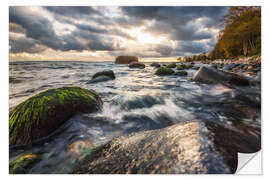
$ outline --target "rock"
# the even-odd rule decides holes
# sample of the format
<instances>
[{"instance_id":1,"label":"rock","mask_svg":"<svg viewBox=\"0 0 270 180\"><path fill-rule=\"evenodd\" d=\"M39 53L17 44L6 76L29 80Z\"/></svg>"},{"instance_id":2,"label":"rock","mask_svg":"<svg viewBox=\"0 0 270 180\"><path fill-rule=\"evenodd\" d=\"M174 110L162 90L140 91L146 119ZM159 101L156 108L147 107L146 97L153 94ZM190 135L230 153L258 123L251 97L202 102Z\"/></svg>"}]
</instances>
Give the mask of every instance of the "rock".
<instances>
[{"instance_id":1,"label":"rock","mask_svg":"<svg viewBox=\"0 0 270 180\"><path fill-rule=\"evenodd\" d=\"M226 64L228 65L224 65L223 70L230 70L239 65L240 64Z\"/></svg>"},{"instance_id":2,"label":"rock","mask_svg":"<svg viewBox=\"0 0 270 180\"><path fill-rule=\"evenodd\" d=\"M138 57L134 56L118 56L115 61L115 64L128 64L132 62L138 62Z\"/></svg>"},{"instance_id":3,"label":"rock","mask_svg":"<svg viewBox=\"0 0 270 180\"><path fill-rule=\"evenodd\" d=\"M115 79L115 75L113 71L111 70L106 70L104 71L95 73L92 78L93 79L97 78L99 76L107 76L111 78L111 79Z\"/></svg>"},{"instance_id":4,"label":"rock","mask_svg":"<svg viewBox=\"0 0 270 180\"><path fill-rule=\"evenodd\" d=\"M98 72L95 74L93 76L91 80L86 83L95 83L100 82L107 81L115 79L115 76L113 71L111 70L104 70L106 71Z\"/></svg>"},{"instance_id":5,"label":"rock","mask_svg":"<svg viewBox=\"0 0 270 180\"><path fill-rule=\"evenodd\" d=\"M41 159L40 155L31 153L30 153L22 156L16 157L10 160L9 165L9 173L12 174L24 174L28 172L28 169L31 169L33 166L34 165L41 160Z\"/></svg>"},{"instance_id":6,"label":"rock","mask_svg":"<svg viewBox=\"0 0 270 180\"><path fill-rule=\"evenodd\" d=\"M172 63L166 66L168 68L176 68L176 63Z\"/></svg>"},{"instance_id":7,"label":"rock","mask_svg":"<svg viewBox=\"0 0 270 180\"><path fill-rule=\"evenodd\" d=\"M183 64L178 64L177 66L177 70L181 70L185 69L185 65Z\"/></svg>"},{"instance_id":8,"label":"rock","mask_svg":"<svg viewBox=\"0 0 270 180\"><path fill-rule=\"evenodd\" d=\"M9 114L9 143L11 147L30 145L41 140L41 138L45 139L53 134L55 130L61 126L65 122L77 113L90 113L98 110L102 107L102 102L97 93L91 90L85 89L78 87L61 87L63 88L52 89L42 92L28 99L15 107Z\"/></svg>"},{"instance_id":9,"label":"rock","mask_svg":"<svg viewBox=\"0 0 270 180\"><path fill-rule=\"evenodd\" d=\"M216 69L218 69L217 65L213 63L211 63L209 67Z\"/></svg>"},{"instance_id":10,"label":"rock","mask_svg":"<svg viewBox=\"0 0 270 180\"><path fill-rule=\"evenodd\" d=\"M185 69L189 69L193 68L193 65L191 64L186 64L185 67Z\"/></svg>"},{"instance_id":11,"label":"rock","mask_svg":"<svg viewBox=\"0 0 270 180\"><path fill-rule=\"evenodd\" d=\"M154 62L150 64L150 66L155 67L157 68L161 66L159 63L155 62Z\"/></svg>"},{"instance_id":12,"label":"rock","mask_svg":"<svg viewBox=\"0 0 270 180\"><path fill-rule=\"evenodd\" d=\"M191 64L178 64L177 66L177 70L189 69L193 68L193 65Z\"/></svg>"},{"instance_id":13,"label":"rock","mask_svg":"<svg viewBox=\"0 0 270 180\"><path fill-rule=\"evenodd\" d=\"M192 80L207 83L228 83L236 85L246 86L250 85L249 81L246 77L233 73L226 72L203 66L193 75Z\"/></svg>"},{"instance_id":14,"label":"rock","mask_svg":"<svg viewBox=\"0 0 270 180\"><path fill-rule=\"evenodd\" d=\"M174 75L181 76L187 76L188 74L186 71L182 70L180 71L178 71L174 73Z\"/></svg>"},{"instance_id":15,"label":"rock","mask_svg":"<svg viewBox=\"0 0 270 180\"><path fill-rule=\"evenodd\" d=\"M192 69L199 70L201 66L199 65L194 65Z\"/></svg>"},{"instance_id":16,"label":"rock","mask_svg":"<svg viewBox=\"0 0 270 180\"><path fill-rule=\"evenodd\" d=\"M112 80L109 76L107 76L101 75L103 76L99 76L94 79L91 80L87 82L88 84L102 82Z\"/></svg>"},{"instance_id":17,"label":"rock","mask_svg":"<svg viewBox=\"0 0 270 180\"><path fill-rule=\"evenodd\" d=\"M138 62L132 62L129 64L129 68L137 68L144 69L145 67L146 66L142 63Z\"/></svg>"},{"instance_id":18,"label":"rock","mask_svg":"<svg viewBox=\"0 0 270 180\"><path fill-rule=\"evenodd\" d=\"M260 138L260 129L255 129L251 126L243 124L232 130L213 122L193 120L181 123L161 129L134 133L128 135L115 138L106 144L102 146L96 151L84 158L72 173L86 174L124 174L128 173L137 174L226 174L231 174L236 172L238 160L237 153L254 153L261 149Z\"/></svg>"},{"instance_id":19,"label":"rock","mask_svg":"<svg viewBox=\"0 0 270 180\"><path fill-rule=\"evenodd\" d=\"M174 71L172 69L165 67L161 67L157 69L155 73L157 75L161 76L166 75L170 75L174 74Z\"/></svg>"},{"instance_id":20,"label":"rock","mask_svg":"<svg viewBox=\"0 0 270 180\"><path fill-rule=\"evenodd\" d=\"M254 82L261 83L261 72L260 71L254 79L256 81Z\"/></svg>"}]
</instances>

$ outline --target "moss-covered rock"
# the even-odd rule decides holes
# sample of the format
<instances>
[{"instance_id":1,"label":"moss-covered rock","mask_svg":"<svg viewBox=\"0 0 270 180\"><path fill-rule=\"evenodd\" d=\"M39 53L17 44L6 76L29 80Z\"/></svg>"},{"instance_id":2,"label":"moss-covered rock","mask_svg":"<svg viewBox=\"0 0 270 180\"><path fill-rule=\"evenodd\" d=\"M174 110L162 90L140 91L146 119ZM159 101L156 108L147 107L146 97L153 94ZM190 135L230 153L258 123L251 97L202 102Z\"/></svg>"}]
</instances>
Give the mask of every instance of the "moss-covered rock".
<instances>
[{"instance_id":1,"label":"moss-covered rock","mask_svg":"<svg viewBox=\"0 0 270 180\"><path fill-rule=\"evenodd\" d=\"M177 70L181 70L185 69L185 65L183 64L178 64L177 66Z\"/></svg>"},{"instance_id":2,"label":"moss-covered rock","mask_svg":"<svg viewBox=\"0 0 270 180\"><path fill-rule=\"evenodd\" d=\"M193 68L193 65L191 64L186 64L185 67L185 69L189 69Z\"/></svg>"},{"instance_id":3,"label":"moss-covered rock","mask_svg":"<svg viewBox=\"0 0 270 180\"><path fill-rule=\"evenodd\" d=\"M188 74L186 71L182 70L180 71L178 71L174 73L174 75L181 76L187 76Z\"/></svg>"},{"instance_id":4,"label":"moss-covered rock","mask_svg":"<svg viewBox=\"0 0 270 180\"><path fill-rule=\"evenodd\" d=\"M26 155L16 157L10 160L9 165L9 173L12 174L23 174L27 173L29 169L33 167L35 163L39 162L41 159L39 154L36 154L30 153L28 154L24 154Z\"/></svg>"},{"instance_id":5,"label":"moss-covered rock","mask_svg":"<svg viewBox=\"0 0 270 180\"><path fill-rule=\"evenodd\" d=\"M157 69L155 73L157 75L161 76L166 75L170 75L174 74L174 71L172 69L165 67L161 67Z\"/></svg>"},{"instance_id":6,"label":"moss-covered rock","mask_svg":"<svg viewBox=\"0 0 270 180\"><path fill-rule=\"evenodd\" d=\"M76 113L88 113L96 111L101 108L102 102L97 93L91 90L83 89L79 87L61 87L63 88L52 89L42 92L34 96L23 102L17 106L10 112L9 117L9 142L10 146L18 146L31 144L37 140L48 136L58 128Z\"/></svg>"},{"instance_id":7,"label":"moss-covered rock","mask_svg":"<svg viewBox=\"0 0 270 180\"><path fill-rule=\"evenodd\" d=\"M176 63L172 63L166 66L168 68L176 68Z\"/></svg>"},{"instance_id":8,"label":"moss-covered rock","mask_svg":"<svg viewBox=\"0 0 270 180\"><path fill-rule=\"evenodd\" d=\"M177 70L191 69L193 66L192 64L178 64L177 66Z\"/></svg>"}]
</instances>

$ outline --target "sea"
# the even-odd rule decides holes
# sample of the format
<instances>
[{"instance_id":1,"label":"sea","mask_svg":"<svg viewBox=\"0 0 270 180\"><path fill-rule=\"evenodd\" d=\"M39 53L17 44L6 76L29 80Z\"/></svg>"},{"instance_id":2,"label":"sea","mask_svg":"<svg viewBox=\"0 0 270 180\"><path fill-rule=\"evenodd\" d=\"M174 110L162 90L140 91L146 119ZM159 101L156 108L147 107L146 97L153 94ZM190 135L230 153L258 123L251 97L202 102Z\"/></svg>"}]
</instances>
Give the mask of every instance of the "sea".
<instances>
[{"instance_id":1,"label":"sea","mask_svg":"<svg viewBox=\"0 0 270 180\"><path fill-rule=\"evenodd\" d=\"M191 81L190 79L197 70L189 68L187 76L159 76L155 75L156 68L150 66L150 63L145 63L147 68L141 69L131 69L125 64L121 65L111 62L43 61L27 61L23 62L9 62L9 110L36 94L49 89L67 86L77 86L83 88L95 90L100 96L103 102L103 109L95 113L85 114L78 114L74 116L61 127L61 132L53 138L42 144L30 147L19 149L14 149L10 148L9 154L10 160L27 153L37 153L42 154L42 160L35 164L28 172L33 173L67 173L71 172L78 162L84 158L92 147L101 145L119 136L142 131L164 128L171 125L187 121L195 120L209 120L237 131L238 124L246 124L255 129L260 129L261 125L261 114L260 107L254 107L251 103L246 103L236 98L237 91L255 94L249 97L260 99L261 90L260 86L240 87L227 87L221 84L207 84ZM115 73L116 79L114 80L96 83L88 83L96 72L111 70ZM239 112L244 105L247 116L241 116ZM169 64L167 63L160 63L163 65Z\"/></svg>"}]
</instances>

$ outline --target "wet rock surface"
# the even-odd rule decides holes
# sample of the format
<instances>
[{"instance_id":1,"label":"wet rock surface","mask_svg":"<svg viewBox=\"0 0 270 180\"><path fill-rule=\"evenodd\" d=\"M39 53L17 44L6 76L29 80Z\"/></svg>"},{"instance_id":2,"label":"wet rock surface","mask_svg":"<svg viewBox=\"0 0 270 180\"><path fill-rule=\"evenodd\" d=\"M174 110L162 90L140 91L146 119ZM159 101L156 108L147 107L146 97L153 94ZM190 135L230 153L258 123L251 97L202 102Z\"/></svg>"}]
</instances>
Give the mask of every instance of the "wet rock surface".
<instances>
[{"instance_id":1,"label":"wet rock surface","mask_svg":"<svg viewBox=\"0 0 270 180\"><path fill-rule=\"evenodd\" d=\"M250 80L247 78L241 75L229 72L222 71L211 68L209 67L203 66L193 75L192 80L207 83L226 83L238 85L242 86L246 86L250 85Z\"/></svg>"},{"instance_id":2,"label":"wet rock surface","mask_svg":"<svg viewBox=\"0 0 270 180\"><path fill-rule=\"evenodd\" d=\"M145 67L146 66L142 63L138 62L132 62L129 64L129 68L135 68L144 69Z\"/></svg>"},{"instance_id":3,"label":"wet rock surface","mask_svg":"<svg viewBox=\"0 0 270 180\"><path fill-rule=\"evenodd\" d=\"M173 70L170 68L165 67L161 67L157 69L155 73L157 75L161 76L170 75L174 74L174 70Z\"/></svg>"},{"instance_id":4,"label":"wet rock surface","mask_svg":"<svg viewBox=\"0 0 270 180\"><path fill-rule=\"evenodd\" d=\"M93 75L92 79L94 79L100 76L107 76L111 78L111 79L115 79L115 75L113 71L111 70L106 70L104 71L98 72Z\"/></svg>"},{"instance_id":5,"label":"wet rock surface","mask_svg":"<svg viewBox=\"0 0 270 180\"><path fill-rule=\"evenodd\" d=\"M23 146L31 144L40 139L48 136L52 133L71 117L77 113L88 113L96 111L100 109L102 105L102 102L98 94L94 91L77 87L61 87L63 88L52 89L45 91L34 96L25 101L18 105L10 112L9 119L9 141L10 147Z\"/></svg>"},{"instance_id":6,"label":"wet rock surface","mask_svg":"<svg viewBox=\"0 0 270 180\"><path fill-rule=\"evenodd\" d=\"M168 68L176 68L176 63L172 63L166 66Z\"/></svg>"},{"instance_id":7,"label":"wet rock surface","mask_svg":"<svg viewBox=\"0 0 270 180\"><path fill-rule=\"evenodd\" d=\"M117 138L102 146L94 153L86 157L72 173L116 174L134 173L143 174L153 173L162 174L178 173L193 174L207 173L210 174L226 174L235 173L237 166L237 152L248 153L257 152L260 148L260 128L249 132L250 127L244 123L237 127L242 131L235 131L210 121L200 121L195 120L178 124L162 129L135 133Z\"/></svg>"},{"instance_id":8,"label":"wet rock surface","mask_svg":"<svg viewBox=\"0 0 270 180\"><path fill-rule=\"evenodd\" d=\"M150 66L155 67L157 68L161 66L159 63L155 62L153 63L151 63Z\"/></svg>"}]
</instances>

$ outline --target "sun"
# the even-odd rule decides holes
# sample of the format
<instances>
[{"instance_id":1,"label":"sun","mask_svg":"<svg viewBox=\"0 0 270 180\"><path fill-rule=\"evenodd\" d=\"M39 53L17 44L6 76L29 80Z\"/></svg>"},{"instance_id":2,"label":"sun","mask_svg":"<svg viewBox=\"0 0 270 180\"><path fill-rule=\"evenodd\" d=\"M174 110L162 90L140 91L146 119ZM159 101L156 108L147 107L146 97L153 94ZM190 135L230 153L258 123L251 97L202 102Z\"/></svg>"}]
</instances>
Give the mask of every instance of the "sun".
<instances>
[{"instance_id":1,"label":"sun","mask_svg":"<svg viewBox=\"0 0 270 180\"><path fill-rule=\"evenodd\" d=\"M146 44L154 43L158 43L162 41L162 38L156 36L149 33L147 33L142 29L144 28L133 28L129 30L128 33L135 38L136 38L139 43L145 44L148 43Z\"/></svg>"}]
</instances>

